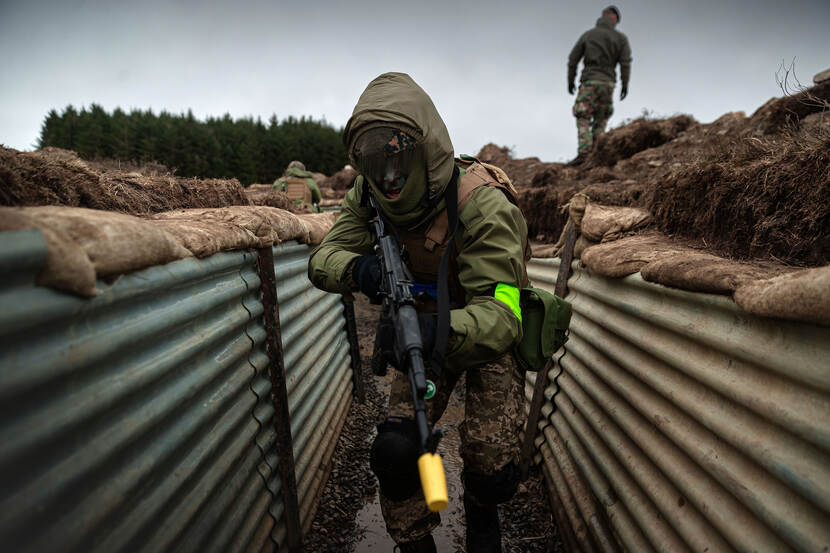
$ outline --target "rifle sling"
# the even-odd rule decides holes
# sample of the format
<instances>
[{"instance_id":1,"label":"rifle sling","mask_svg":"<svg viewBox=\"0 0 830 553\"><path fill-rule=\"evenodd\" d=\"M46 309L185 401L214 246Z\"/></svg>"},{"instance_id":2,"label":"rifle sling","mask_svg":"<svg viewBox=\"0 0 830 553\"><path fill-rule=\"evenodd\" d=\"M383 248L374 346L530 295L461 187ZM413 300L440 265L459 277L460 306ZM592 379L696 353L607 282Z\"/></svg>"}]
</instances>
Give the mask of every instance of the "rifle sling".
<instances>
[{"instance_id":1,"label":"rifle sling","mask_svg":"<svg viewBox=\"0 0 830 553\"><path fill-rule=\"evenodd\" d=\"M450 303L448 279L448 271L450 252L453 248L453 240L458 224L458 182L460 171L456 166L450 181L445 191L445 202L449 225L449 235L446 248L440 262L438 278L438 296L437 300L438 310L437 328L434 348L432 354L432 361L436 374L442 374L445 355L449 337L450 325Z\"/></svg>"}]
</instances>

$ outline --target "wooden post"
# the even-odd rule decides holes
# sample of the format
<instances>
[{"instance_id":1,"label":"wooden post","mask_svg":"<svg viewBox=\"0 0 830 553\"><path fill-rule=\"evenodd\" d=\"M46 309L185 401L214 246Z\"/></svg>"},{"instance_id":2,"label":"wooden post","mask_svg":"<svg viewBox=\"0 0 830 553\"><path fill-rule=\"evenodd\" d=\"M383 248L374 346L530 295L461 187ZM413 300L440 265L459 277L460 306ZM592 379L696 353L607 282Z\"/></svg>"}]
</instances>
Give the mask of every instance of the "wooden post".
<instances>
[{"instance_id":1,"label":"wooden post","mask_svg":"<svg viewBox=\"0 0 830 553\"><path fill-rule=\"evenodd\" d=\"M544 391L548 384L548 375L553 361L552 357L546 363L542 370L537 373L532 400L525 429L525 434L521 452L521 469L523 478L526 478L530 463L535 449L534 444L537 424L545 398ZM565 231L565 240L560 257L561 260L554 292L558 297L563 298L567 295L567 281L569 277L575 242L578 234L573 223L569 218Z\"/></svg>"},{"instance_id":2,"label":"wooden post","mask_svg":"<svg viewBox=\"0 0 830 553\"><path fill-rule=\"evenodd\" d=\"M258 270L261 282L261 292L264 309L263 317L266 330L266 347L269 360L268 371L271 383L275 422L277 452L286 527L286 540L289 552L298 553L302 550L302 539L298 496L287 393L282 340L279 316L279 306L277 294L273 252L271 246L258 249Z\"/></svg>"}]
</instances>

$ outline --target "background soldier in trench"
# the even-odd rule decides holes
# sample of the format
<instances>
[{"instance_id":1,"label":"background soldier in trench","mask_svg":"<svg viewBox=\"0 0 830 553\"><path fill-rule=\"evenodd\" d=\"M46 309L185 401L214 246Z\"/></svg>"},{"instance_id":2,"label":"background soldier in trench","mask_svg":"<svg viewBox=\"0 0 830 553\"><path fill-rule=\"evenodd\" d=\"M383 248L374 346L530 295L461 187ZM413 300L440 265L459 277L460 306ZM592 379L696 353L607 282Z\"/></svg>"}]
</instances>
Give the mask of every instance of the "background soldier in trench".
<instances>
[{"instance_id":1,"label":"background soldier in trench","mask_svg":"<svg viewBox=\"0 0 830 553\"><path fill-rule=\"evenodd\" d=\"M305 165L299 161L295 160L290 162L285 171L283 176L274 181L273 187L287 194L290 199L296 204L306 203L314 212L320 212L319 205L321 198L321 193L312 173L306 170Z\"/></svg>"},{"instance_id":2,"label":"background soldier in trench","mask_svg":"<svg viewBox=\"0 0 830 553\"><path fill-rule=\"evenodd\" d=\"M403 246L409 267L417 283L417 308L427 359L435 344L437 324L434 292L441 255L448 246L452 252L448 282L451 302L449 343L443 365L433 368L430 377L437 384L437 394L427 402L427 416L432 426L438 421L460 376L465 373L466 391L465 419L460 429L468 552L501 551L497 505L513 497L519 482L519 434L523 421L523 376L510 351L522 336L519 289L526 285L527 228L522 214L494 173L478 163L456 161L447 129L427 94L407 74L387 73L373 80L362 94L345 129L344 139L353 163L362 172L344 199L340 216L320 246L311 253L308 277L321 289L348 295L358 290L377 300L380 273L369 223L374 214L362 199L371 193ZM389 532L402 552L436 551L431 532L440 522L439 515L426 508L416 465L418 451L408 379L402 372L394 371L388 410L372 448L371 465L380 483L382 512ZM446 231L432 234L446 212L444 191L453 186L472 192L459 210L459 227L453 238ZM387 351L392 346L389 339L381 338Z\"/></svg>"},{"instance_id":3,"label":"background soldier in trench","mask_svg":"<svg viewBox=\"0 0 830 553\"><path fill-rule=\"evenodd\" d=\"M620 77L621 83L620 100L625 99L628 93L631 62L631 51L627 37L614 29L620 20L620 11L613 5L604 9L594 28L587 31L578 39L569 56L568 69L568 92L573 96L575 88L574 82L579 61L583 58L583 69L580 80L580 85L573 111L577 123L578 135L578 156L569 163L574 165L582 163L591 151L597 136L603 132L608 121L613 113L613 91L616 81L616 64L620 64Z\"/></svg>"}]
</instances>

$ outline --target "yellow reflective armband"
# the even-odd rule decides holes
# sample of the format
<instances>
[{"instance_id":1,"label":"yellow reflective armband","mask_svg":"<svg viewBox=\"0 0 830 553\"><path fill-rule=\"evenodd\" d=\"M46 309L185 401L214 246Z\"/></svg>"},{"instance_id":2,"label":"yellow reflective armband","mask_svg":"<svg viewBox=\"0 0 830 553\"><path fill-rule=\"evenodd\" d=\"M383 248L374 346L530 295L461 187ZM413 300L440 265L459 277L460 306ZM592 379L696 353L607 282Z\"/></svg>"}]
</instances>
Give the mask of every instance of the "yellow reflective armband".
<instances>
[{"instance_id":1,"label":"yellow reflective armband","mask_svg":"<svg viewBox=\"0 0 830 553\"><path fill-rule=\"evenodd\" d=\"M520 322L522 319L520 300L520 292L518 288L504 283L498 283L495 289L494 298L499 300L509 306Z\"/></svg>"}]
</instances>

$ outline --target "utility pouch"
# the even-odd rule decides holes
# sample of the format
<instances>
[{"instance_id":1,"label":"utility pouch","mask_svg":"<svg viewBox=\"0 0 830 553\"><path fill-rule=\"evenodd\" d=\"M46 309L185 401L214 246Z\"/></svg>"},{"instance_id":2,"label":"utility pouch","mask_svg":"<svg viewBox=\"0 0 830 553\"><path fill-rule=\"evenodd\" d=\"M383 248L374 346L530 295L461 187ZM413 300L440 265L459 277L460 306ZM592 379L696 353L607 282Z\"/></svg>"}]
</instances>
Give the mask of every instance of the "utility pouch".
<instances>
[{"instance_id":1,"label":"utility pouch","mask_svg":"<svg viewBox=\"0 0 830 553\"><path fill-rule=\"evenodd\" d=\"M571 319L571 307L570 303L543 289L529 287L520 290L520 297L522 320L523 336L521 341L515 349L516 358L520 366L525 370L532 372L538 371L544 367L546 362L567 340L566 333Z\"/></svg>"}]
</instances>

